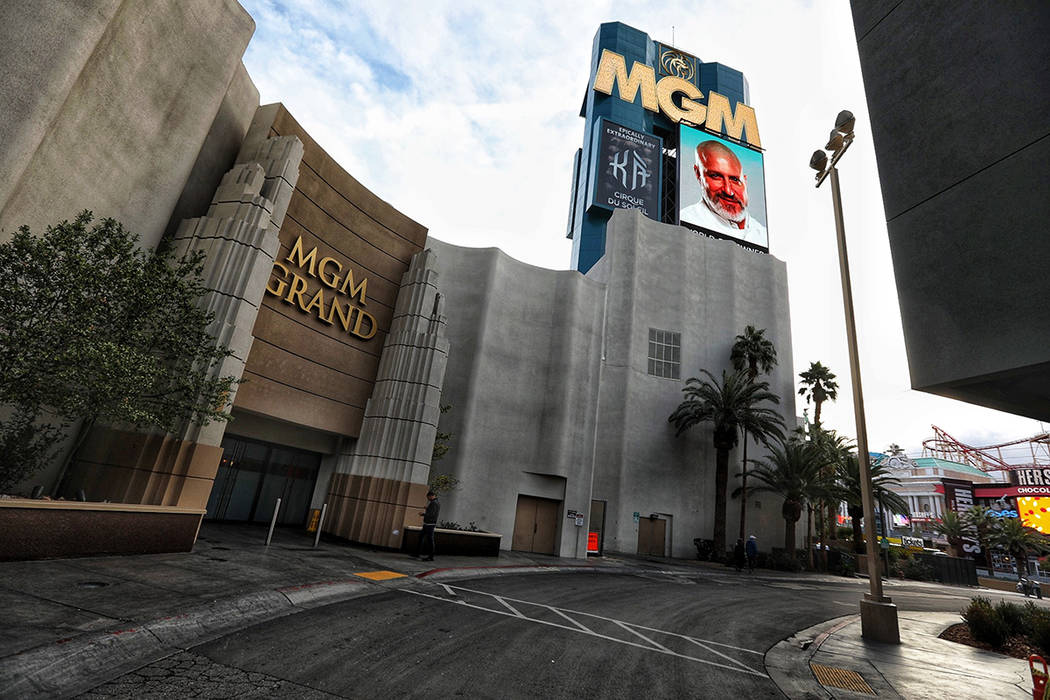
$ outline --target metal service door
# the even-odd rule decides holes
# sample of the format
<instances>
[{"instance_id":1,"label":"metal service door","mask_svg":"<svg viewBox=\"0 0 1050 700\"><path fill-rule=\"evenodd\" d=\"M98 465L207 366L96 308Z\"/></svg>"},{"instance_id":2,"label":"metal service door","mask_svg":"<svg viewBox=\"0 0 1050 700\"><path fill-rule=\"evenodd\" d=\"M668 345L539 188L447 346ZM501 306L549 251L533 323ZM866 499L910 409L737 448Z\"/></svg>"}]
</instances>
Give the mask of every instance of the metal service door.
<instances>
[{"instance_id":1,"label":"metal service door","mask_svg":"<svg viewBox=\"0 0 1050 700\"><path fill-rule=\"evenodd\" d=\"M664 546L666 534L666 521L662 519L641 518L639 522L638 554L643 555L664 557L665 553Z\"/></svg>"},{"instance_id":2,"label":"metal service door","mask_svg":"<svg viewBox=\"0 0 1050 700\"><path fill-rule=\"evenodd\" d=\"M511 549L518 551L551 554L555 554L558 522L558 515L560 511L560 502L541 498L519 495Z\"/></svg>"}]
</instances>

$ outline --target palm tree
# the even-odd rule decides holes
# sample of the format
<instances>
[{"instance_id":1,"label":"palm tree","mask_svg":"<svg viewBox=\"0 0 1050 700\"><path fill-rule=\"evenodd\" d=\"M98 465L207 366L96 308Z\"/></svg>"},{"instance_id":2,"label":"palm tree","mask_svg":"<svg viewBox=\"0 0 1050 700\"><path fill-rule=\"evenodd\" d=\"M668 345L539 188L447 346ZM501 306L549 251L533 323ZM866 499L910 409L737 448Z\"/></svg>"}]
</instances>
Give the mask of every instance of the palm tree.
<instances>
[{"instance_id":1,"label":"palm tree","mask_svg":"<svg viewBox=\"0 0 1050 700\"><path fill-rule=\"evenodd\" d=\"M853 548L856 553L863 553L862 520L864 516L862 499L860 466L857 455L852 454L837 465L837 474L852 522L853 534ZM892 486L899 486L901 481L890 476L887 468L877 464L870 464L869 470L872 486L872 496L874 500L881 503L892 513L907 514L910 510L903 498L888 488Z\"/></svg>"},{"instance_id":2,"label":"palm tree","mask_svg":"<svg viewBox=\"0 0 1050 700\"><path fill-rule=\"evenodd\" d=\"M668 419L676 427L676 437L698 423L713 422L713 442L716 452L715 479L715 504L713 536L715 554L720 559L725 556L726 508L726 492L728 477L729 452L738 442L738 430L746 430L767 444L769 437L783 439L783 420L776 411L760 404L779 404L779 397L771 392L767 382L748 383L745 373L740 372L730 375L723 370L721 384L708 370L700 370L708 379L689 378L683 390L685 398Z\"/></svg>"},{"instance_id":3,"label":"palm tree","mask_svg":"<svg viewBox=\"0 0 1050 700\"><path fill-rule=\"evenodd\" d=\"M974 529L990 575L994 577L991 555L991 542L1000 526L999 518L992 515L991 509L980 505L974 505L960 515L965 525Z\"/></svg>"},{"instance_id":4,"label":"palm tree","mask_svg":"<svg viewBox=\"0 0 1050 700\"><path fill-rule=\"evenodd\" d=\"M993 538L994 543L1004 548L1014 560L1016 565L1019 580L1023 574L1028 575L1028 565L1027 556L1029 552L1043 553L1050 549L1042 535L1037 531L1024 525L1019 519L1009 518L1003 518Z\"/></svg>"},{"instance_id":5,"label":"palm tree","mask_svg":"<svg viewBox=\"0 0 1050 700\"><path fill-rule=\"evenodd\" d=\"M959 546L963 537L969 534L969 526L953 511L947 511L942 515L940 520L934 523L933 528L936 532L945 536L949 543L949 547L955 556L961 556L961 550Z\"/></svg>"},{"instance_id":6,"label":"palm tree","mask_svg":"<svg viewBox=\"0 0 1050 700\"><path fill-rule=\"evenodd\" d=\"M753 325L747 325L743 334L737 335L731 350L731 361L736 371L746 371L748 381L753 383L760 372L768 374L777 363L776 349L772 342L764 337L765 329L757 330ZM748 434L745 428L742 437L742 465L741 472L739 537L743 539L746 534L747 478L747 462Z\"/></svg>"},{"instance_id":7,"label":"palm tree","mask_svg":"<svg viewBox=\"0 0 1050 700\"><path fill-rule=\"evenodd\" d=\"M826 479L827 455L813 444L789 441L769 448L769 456L762 460L752 460L753 467L751 477L761 483L752 490L775 493L783 497L782 516L785 522L785 534L784 547L791 558L795 557L795 527L807 503L824 498L835 486Z\"/></svg>"},{"instance_id":8,"label":"palm tree","mask_svg":"<svg viewBox=\"0 0 1050 700\"><path fill-rule=\"evenodd\" d=\"M775 347L772 342L764 337L765 329L756 329L751 325L747 325L743 334L737 335L731 351L731 361L736 370L746 370L749 381L753 382L757 377L759 373L767 374L777 365L777 355Z\"/></svg>"},{"instance_id":9,"label":"palm tree","mask_svg":"<svg viewBox=\"0 0 1050 700\"><path fill-rule=\"evenodd\" d=\"M822 404L827 400L837 400L837 390L836 375L818 361L811 363L810 368L799 375L803 385L798 391L799 395L806 398L807 404L811 401L815 404L814 419L814 425L819 428L821 424L821 412Z\"/></svg>"}]
</instances>

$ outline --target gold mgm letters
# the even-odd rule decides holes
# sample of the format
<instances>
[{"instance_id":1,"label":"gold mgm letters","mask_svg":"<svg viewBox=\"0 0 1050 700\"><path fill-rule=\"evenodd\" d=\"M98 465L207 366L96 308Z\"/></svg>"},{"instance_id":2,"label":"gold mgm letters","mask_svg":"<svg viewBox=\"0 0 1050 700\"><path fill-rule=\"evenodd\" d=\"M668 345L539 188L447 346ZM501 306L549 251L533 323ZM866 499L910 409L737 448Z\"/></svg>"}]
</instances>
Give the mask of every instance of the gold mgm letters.
<instances>
[{"instance_id":1,"label":"gold mgm letters","mask_svg":"<svg viewBox=\"0 0 1050 700\"><path fill-rule=\"evenodd\" d=\"M333 326L337 317L344 331L363 340L371 339L377 332L376 320L372 315L355 305L341 302L339 295L346 296L352 302L356 296L361 307L366 304L367 277L355 284L352 270L347 265L345 277L342 276L344 265L332 257L322 257L318 262L317 247L305 254L301 235L284 261L293 264L311 277L318 279L323 286L311 294L306 278L294 273L282 262L275 260L271 278L266 287L266 293L281 298L284 302L297 307L302 311L314 315L325 324ZM328 292L330 302L326 301L324 286L335 291ZM362 327L367 318L367 328Z\"/></svg>"},{"instance_id":2,"label":"gold mgm letters","mask_svg":"<svg viewBox=\"0 0 1050 700\"><path fill-rule=\"evenodd\" d=\"M640 91L642 107L653 112L662 111L674 124L683 121L703 126L716 133L721 133L724 125L726 133L734 139L743 140L746 131L746 142L758 148L762 148L754 108L739 102L734 113L727 97L715 92L709 92L706 106L695 101L703 98L702 92L692 83L676 76L665 76L657 83L654 68L636 61L628 74L625 57L604 48L594 80L593 89L604 94L612 96L615 83L619 85L619 98L633 103ZM676 105L673 98L677 94L682 94L681 107Z\"/></svg>"}]
</instances>

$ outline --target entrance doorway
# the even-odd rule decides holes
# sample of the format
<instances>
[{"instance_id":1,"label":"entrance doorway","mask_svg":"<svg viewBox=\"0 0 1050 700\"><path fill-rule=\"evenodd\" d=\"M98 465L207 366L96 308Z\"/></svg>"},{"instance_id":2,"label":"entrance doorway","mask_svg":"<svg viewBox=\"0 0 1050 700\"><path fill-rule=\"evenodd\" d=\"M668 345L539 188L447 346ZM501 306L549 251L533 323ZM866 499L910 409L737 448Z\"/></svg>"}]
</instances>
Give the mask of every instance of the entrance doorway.
<instances>
[{"instance_id":1,"label":"entrance doorway","mask_svg":"<svg viewBox=\"0 0 1050 700\"><path fill-rule=\"evenodd\" d=\"M282 499L277 524L299 526L305 523L322 456L312 452L227 435L222 442L224 452L208 502L206 519L214 520L243 521L268 523L272 517L277 497Z\"/></svg>"},{"instance_id":2,"label":"entrance doorway","mask_svg":"<svg viewBox=\"0 0 1050 700\"><path fill-rule=\"evenodd\" d=\"M515 523L512 541L512 549L518 551L548 554L556 554L556 545L558 518L560 511L560 501L520 495L518 497Z\"/></svg>"},{"instance_id":3,"label":"entrance doorway","mask_svg":"<svg viewBox=\"0 0 1050 700\"><path fill-rule=\"evenodd\" d=\"M640 518L639 524L638 547L637 551L639 555L656 556L661 557L665 556L666 522L663 518Z\"/></svg>"}]
</instances>

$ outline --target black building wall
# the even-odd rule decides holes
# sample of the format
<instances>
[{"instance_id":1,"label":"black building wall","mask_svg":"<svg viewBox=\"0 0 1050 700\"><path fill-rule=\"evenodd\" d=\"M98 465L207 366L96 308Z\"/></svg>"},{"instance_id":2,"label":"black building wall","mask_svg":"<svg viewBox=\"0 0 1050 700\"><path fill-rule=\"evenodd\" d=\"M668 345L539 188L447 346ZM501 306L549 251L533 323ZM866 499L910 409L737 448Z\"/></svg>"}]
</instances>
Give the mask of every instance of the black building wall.
<instances>
[{"instance_id":1,"label":"black building wall","mask_svg":"<svg viewBox=\"0 0 1050 700\"><path fill-rule=\"evenodd\" d=\"M1044 420L1050 420L1050 2L949 2L852 0L852 9L877 158L913 388Z\"/></svg>"}]
</instances>

